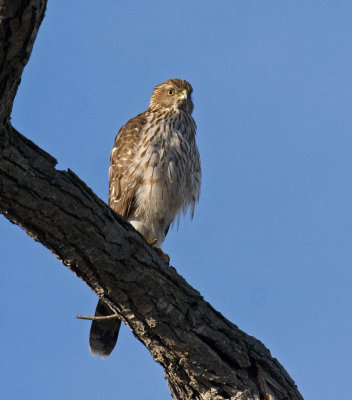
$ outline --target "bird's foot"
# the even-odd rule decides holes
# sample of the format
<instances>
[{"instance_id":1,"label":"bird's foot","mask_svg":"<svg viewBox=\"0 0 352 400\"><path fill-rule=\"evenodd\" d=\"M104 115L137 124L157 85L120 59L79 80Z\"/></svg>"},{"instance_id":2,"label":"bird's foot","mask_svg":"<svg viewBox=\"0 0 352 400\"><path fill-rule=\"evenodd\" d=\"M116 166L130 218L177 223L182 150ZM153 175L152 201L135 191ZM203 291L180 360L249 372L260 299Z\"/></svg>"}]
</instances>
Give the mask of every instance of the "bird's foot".
<instances>
[{"instance_id":1,"label":"bird's foot","mask_svg":"<svg viewBox=\"0 0 352 400\"><path fill-rule=\"evenodd\" d=\"M161 249L162 248L155 247L154 248L159 254L162 259L169 264L170 258L168 254L164 253ZM157 238L151 239L147 237L145 237L145 239L149 245L153 246L157 241Z\"/></svg>"},{"instance_id":2,"label":"bird's foot","mask_svg":"<svg viewBox=\"0 0 352 400\"><path fill-rule=\"evenodd\" d=\"M164 253L161 249L162 248L159 248L155 247L155 249L159 254L163 260L169 264L170 260L170 258L168 254Z\"/></svg>"},{"instance_id":3,"label":"bird's foot","mask_svg":"<svg viewBox=\"0 0 352 400\"><path fill-rule=\"evenodd\" d=\"M154 245L157 241L157 238L151 239L147 237L145 237L146 242L150 245Z\"/></svg>"}]
</instances>

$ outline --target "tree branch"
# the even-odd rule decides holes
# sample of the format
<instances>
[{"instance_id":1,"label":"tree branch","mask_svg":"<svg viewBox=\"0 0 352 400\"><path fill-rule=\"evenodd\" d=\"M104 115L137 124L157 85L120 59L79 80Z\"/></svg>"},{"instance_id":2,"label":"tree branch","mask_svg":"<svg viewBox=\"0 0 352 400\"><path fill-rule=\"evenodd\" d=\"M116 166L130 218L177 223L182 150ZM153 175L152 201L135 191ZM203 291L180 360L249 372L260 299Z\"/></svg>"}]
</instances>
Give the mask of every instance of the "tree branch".
<instances>
[{"instance_id":1,"label":"tree branch","mask_svg":"<svg viewBox=\"0 0 352 400\"><path fill-rule=\"evenodd\" d=\"M39 27L44 16L47 0L0 0L0 122L4 123L9 118L12 108L14 98L21 79L23 69L29 58Z\"/></svg>"},{"instance_id":2,"label":"tree branch","mask_svg":"<svg viewBox=\"0 0 352 400\"><path fill-rule=\"evenodd\" d=\"M119 318L120 317L116 314L111 314L113 315L103 316L91 316L77 315L76 317L77 319L81 319L95 321L104 321L106 320Z\"/></svg>"},{"instance_id":3,"label":"tree branch","mask_svg":"<svg viewBox=\"0 0 352 400\"><path fill-rule=\"evenodd\" d=\"M163 366L174 399L302 399L294 383L280 364L258 340L245 334L210 306L173 268L168 266L134 229L102 201L71 171L59 171L55 169L56 160L14 129L8 122L13 100L23 68L28 59L34 39L44 13L45 1L0 0L0 30L1 34L0 75L1 101L0 118L0 210L9 220L25 229L28 235L39 241L51 251L70 269L107 302L151 353L154 359Z\"/></svg>"}]
</instances>

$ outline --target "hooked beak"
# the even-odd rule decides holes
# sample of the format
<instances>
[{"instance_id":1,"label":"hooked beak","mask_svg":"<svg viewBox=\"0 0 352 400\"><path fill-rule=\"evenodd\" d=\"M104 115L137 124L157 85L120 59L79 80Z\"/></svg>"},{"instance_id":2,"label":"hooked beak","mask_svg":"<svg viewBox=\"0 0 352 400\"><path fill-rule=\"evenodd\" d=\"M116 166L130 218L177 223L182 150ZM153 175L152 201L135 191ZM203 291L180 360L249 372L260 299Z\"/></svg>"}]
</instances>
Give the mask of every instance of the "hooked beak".
<instances>
[{"instance_id":1,"label":"hooked beak","mask_svg":"<svg viewBox=\"0 0 352 400\"><path fill-rule=\"evenodd\" d=\"M188 93L186 89L184 89L180 95L178 97L179 100L182 100L187 99L188 95Z\"/></svg>"}]
</instances>

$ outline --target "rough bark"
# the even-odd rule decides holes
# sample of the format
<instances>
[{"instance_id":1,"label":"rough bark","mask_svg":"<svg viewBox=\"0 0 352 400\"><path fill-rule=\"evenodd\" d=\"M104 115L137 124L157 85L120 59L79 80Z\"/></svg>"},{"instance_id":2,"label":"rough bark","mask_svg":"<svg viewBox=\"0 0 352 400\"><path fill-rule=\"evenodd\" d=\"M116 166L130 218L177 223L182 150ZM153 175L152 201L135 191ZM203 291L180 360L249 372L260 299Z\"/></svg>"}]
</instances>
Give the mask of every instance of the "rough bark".
<instances>
[{"instance_id":1,"label":"rough bark","mask_svg":"<svg viewBox=\"0 0 352 400\"><path fill-rule=\"evenodd\" d=\"M1 0L0 3L0 121L4 123L9 118L11 111L15 95L20 82L23 69L28 60L41 22L44 16L47 0L34 0L30 1L26 0Z\"/></svg>"},{"instance_id":2,"label":"rough bark","mask_svg":"<svg viewBox=\"0 0 352 400\"><path fill-rule=\"evenodd\" d=\"M9 123L11 108L24 66L28 60L37 31L44 14L46 0L0 0L0 36L1 43L0 66L0 211L11 221L22 227L29 235L52 251L62 262L111 305L136 336L149 350L155 360L163 366L174 399L302 399L294 383L280 364L258 340L245 334L210 306L173 268L166 265L159 256L129 224L116 214L103 202L71 171L59 171L55 169L56 160L16 131Z\"/></svg>"}]
</instances>

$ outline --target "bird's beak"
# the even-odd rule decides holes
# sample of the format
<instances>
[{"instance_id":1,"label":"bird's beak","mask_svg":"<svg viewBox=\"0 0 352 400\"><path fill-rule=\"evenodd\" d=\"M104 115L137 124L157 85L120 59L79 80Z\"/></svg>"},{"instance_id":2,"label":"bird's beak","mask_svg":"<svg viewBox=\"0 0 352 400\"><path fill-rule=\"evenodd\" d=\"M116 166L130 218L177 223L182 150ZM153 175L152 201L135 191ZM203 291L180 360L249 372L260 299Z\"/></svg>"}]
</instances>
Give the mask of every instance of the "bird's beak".
<instances>
[{"instance_id":1,"label":"bird's beak","mask_svg":"<svg viewBox=\"0 0 352 400\"><path fill-rule=\"evenodd\" d=\"M187 99L188 95L188 93L186 89L184 89L180 95L178 97L179 100L182 100Z\"/></svg>"}]
</instances>

